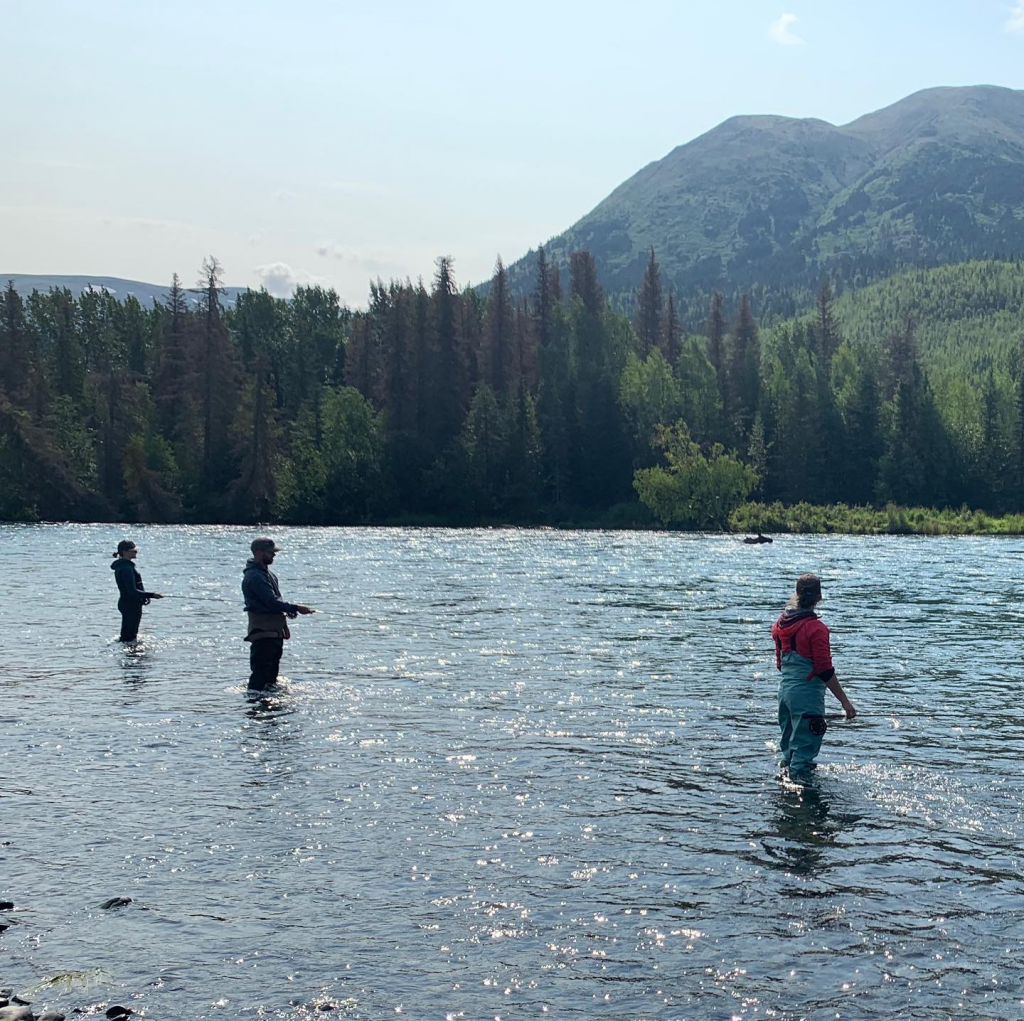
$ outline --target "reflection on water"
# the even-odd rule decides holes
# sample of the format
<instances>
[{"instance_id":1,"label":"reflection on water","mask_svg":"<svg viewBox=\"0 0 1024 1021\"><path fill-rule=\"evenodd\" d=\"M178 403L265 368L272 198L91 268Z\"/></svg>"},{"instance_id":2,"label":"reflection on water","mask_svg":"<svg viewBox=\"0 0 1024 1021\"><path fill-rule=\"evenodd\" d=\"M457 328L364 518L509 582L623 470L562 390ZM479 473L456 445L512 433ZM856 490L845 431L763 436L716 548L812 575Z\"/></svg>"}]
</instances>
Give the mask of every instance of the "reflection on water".
<instances>
[{"instance_id":1,"label":"reflection on water","mask_svg":"<svg viewBox=\"0 0 1024 1021\"><path fill-rule=\"evenodd\" d=\"M53 975L90 974L90 988L37 992L52 1007L124 1002L153 1017L310 1017L329 1004L337 1017L488 1018L1015 1018L1021 1016L1024 802L1018 637L1023 623L1016 553L1002 540L787 538L756 548L719 536L491 531L284 529L277 568L285 594L325 611L296 622L281 669L290 681L256 697L245 692L248 661L238 587L251 533L237 528L136 528L148 578L182 597L147 606L137 646L114 644L119 619L105 553L120 530L103 526L2 527L11 605L31 608L0 634L5 667L0 689L0 895L18 908L0 915L1 983L31 990ZM837 666L862 718L829 728L819 770L800 787L777 776L775 678L768 627L797 574L810 569L823 576ZM86 629L62 629L69 591L91 608ZM96 907L114 895L134 898L114 913Z\"/></svg>"}]
</instances>

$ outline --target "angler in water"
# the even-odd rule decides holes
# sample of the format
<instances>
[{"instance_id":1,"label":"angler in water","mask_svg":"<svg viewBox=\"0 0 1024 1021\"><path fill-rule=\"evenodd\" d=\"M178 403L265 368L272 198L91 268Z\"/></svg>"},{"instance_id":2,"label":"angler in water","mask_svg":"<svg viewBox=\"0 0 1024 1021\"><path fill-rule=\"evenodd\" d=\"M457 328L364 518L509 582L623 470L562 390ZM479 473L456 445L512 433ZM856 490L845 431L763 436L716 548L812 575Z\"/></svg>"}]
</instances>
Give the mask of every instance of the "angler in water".
<instances>
[{"instance_id":1,"label":"angler in water","mask_svg":"<svg viewBox=\"0 0 1024 1021\"><path fill-rule=\"evenodd\" d=\"M264 690L276 683L285 640L291 637L286 618L316 612L308 606L283 602L277 577L269 570L279 549L271 538L257 538L251 542L252 558L248 560L243 573L242 588L248 620L248 630L245 640L250 643L250 675L248 687L254 690Z\"/></svg>"},{"instance_id":2,"label":"angler in water","mask_svg":"<svg viewBox=\"0 0 1024 1021\"><path fill-rule=\"evenodd\" d=\"M831 658L829 630L813 610L822 598L820 578L812 574L803 574L797 580L795 594L790 598L784 611L772 627L777 667L782 673L779 690L779 710L781 765L793 772L805 772L813 769L827 726L825 715L825 688L839 700L848 721L856 717L856 710L839 683Z\"/></svg>"},{"instance_id":3,"label":"angler in water","mask_svg":"<svg viewBox=\"0 0 1024 1021\"><path fill-rule=\"evenodd\" d=\"M125 539L119 542L111 567L114 573L119 592L118 608L122 617L121 632L118 640L122 642L136 641L141 620L143 606L149 603L151 599L161 599L163 594L145 591L142 578L135 566L134 561L140 550L133 541Z\"/></svg>"}]
</instances>

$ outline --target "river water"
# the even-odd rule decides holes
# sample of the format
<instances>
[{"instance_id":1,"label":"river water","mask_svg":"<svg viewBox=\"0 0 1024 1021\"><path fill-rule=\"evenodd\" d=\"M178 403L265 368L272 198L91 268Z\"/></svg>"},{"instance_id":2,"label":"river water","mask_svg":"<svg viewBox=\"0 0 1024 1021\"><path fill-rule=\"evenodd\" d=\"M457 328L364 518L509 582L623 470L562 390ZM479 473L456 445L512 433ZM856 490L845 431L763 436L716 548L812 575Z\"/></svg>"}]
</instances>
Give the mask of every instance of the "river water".
<instances>
[{"instance_id":1,"label":"river water","mask_svg":"<svg viewBox=\"0 0 1024 1021\"><path fill-rule=\"evenodd\" d=\"M267 699L246 694L247 655L238 586L252 531L231 527L0 526L6 590L0 695L0 898L16 905L0 915L0 983L30 995L38 1006L103 1008L118 1002L153 1018L270 1018L329 1017L443 1019L1020 1018L1024 1013L1024 791L1020 653L1021 539L781 537L772 546L748 547L727 536L506 530L276 529L283 595L325 611L296 621L281 670L288 682ZM775 763L776 678L768 629L800 571L821 573L836 665L861 718L829 726L817 774L805 789L781 782ZM126 533L143 547L138 563L148 586L170 596L146 609L138 646L117 645L116 590L107 554ZM98 905L119 895L133 902L107 911Z\"/></svg>"}]
</instances>

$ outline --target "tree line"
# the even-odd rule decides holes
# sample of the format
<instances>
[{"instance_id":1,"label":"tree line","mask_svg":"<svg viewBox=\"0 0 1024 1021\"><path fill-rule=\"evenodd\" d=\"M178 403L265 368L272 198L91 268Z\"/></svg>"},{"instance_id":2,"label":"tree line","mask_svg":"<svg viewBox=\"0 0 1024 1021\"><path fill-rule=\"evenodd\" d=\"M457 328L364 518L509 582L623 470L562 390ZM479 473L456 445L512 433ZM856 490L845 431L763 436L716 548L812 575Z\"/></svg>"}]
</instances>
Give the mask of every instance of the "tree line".
<instances>
[{"instance_id":1,"label":"tree line","mask_svg":"<svg viewBox=\"0 0 1024 1021\"><path fill-rule=\"evenodd\" d=\"M844 337L829 283L821 284L813 312L762 331L746 294L730 309L718 291L711 295L702 332L683 328L679 296L664 286L653 249L630 315L614 309L603 294L592 255L572 252L564 276L540 249L530 293L517 296L499 258L486 293L457 286L452 259L438 258L432 280L372 282L366 309L348 310L330 288L301 286L289 301L251 290L225 305L218 261L205 259L197 286L186 290L175 275L165 300L149 308L100 290L34 292L24 300L10 282L0 296L0 518L337 524L400 521L639 524L656 519L685 527L721 527L744 500L976 508L998 513L1020 505L1024 490L1024 358L980 368L952 401L938 398L909 318L881 336Z\"/></svg>"}]
</instances>

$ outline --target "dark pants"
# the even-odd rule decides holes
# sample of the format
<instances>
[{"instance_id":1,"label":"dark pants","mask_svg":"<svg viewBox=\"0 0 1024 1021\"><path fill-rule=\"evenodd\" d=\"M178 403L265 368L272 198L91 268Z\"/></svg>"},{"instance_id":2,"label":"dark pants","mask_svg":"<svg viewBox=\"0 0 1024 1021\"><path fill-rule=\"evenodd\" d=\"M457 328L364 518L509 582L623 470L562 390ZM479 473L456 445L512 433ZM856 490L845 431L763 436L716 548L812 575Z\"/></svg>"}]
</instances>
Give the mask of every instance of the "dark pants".
<instances>
[{"instance_id":1,"label":"dark pants","mask_svg":"<svg viewBox=\"0 0 1024 1021\"><path fill-rule=\"evenodd\" d=\"M119 641L123 642L134 641L137 637L142 615L142 602L124 603L119 601L118 605L122 618L121 630Z\"/></svg>"},{"instance_id":2,"label":"dark pants","mask_svg":"<svg viewBox=\"0 0 1024 1021\"><path fill-rule=\"evenodd\" d=\"M250 643L250 663L251 673L248 684L249 689L264 690L277 682L278 669L283 653L283 638L264 638L255 640Z\"/></svg>"}]
</instances>

